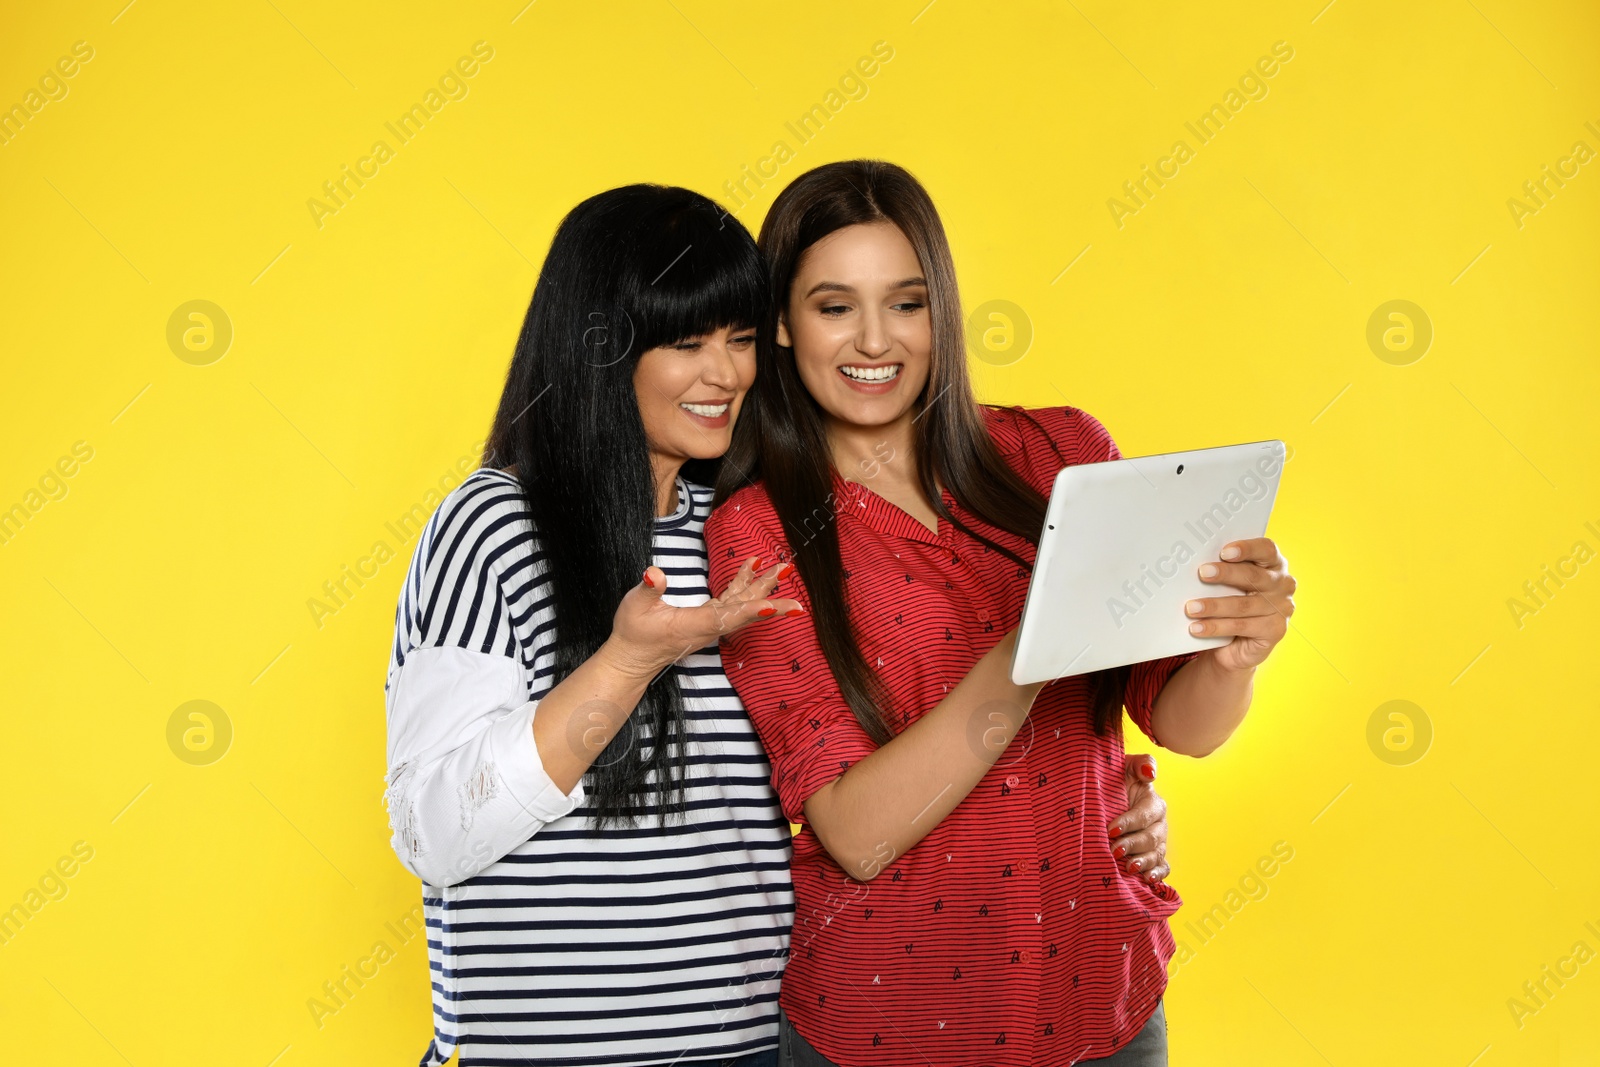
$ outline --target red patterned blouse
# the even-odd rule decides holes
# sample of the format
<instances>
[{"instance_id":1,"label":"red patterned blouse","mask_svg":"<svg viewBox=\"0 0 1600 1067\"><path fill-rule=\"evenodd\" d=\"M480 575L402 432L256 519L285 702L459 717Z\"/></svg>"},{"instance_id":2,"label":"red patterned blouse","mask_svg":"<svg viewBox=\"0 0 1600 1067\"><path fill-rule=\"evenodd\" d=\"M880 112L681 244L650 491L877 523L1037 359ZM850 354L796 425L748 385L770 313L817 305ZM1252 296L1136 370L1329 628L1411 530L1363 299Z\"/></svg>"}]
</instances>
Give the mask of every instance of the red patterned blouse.
<instances>
[{"instance_id":1,"label":"red patterned blouse","mask_svg":"<svg viewBox=\"0 0 1600 1067\"><path fill-rule=\"evenodd\" d=\"M792 869L797 909L780 1003L797 1028L820 1052L843 1067L1067 1064L1116 1052L1141 1029L1164 992L1174 942L1166 923L1181 901L1169 885L1152 886L1123 871L1112 857L1107 826L1126 807L1121 734L1098 738L1092 728L1085 677L1046 685L1016 739L978 785L938 827L869 884L850 879L804 824L794 842ZM868 663L883 678L903 728L937 703L1019 621L1030 572L941 520L937 534L860 483L847 483L836 475L833 490L847 591ZM790 821L805 824L804 800L876 748L848 710L817 642L810 615L764 621L724 640L723 662L773 763L773 784ZM1061 466L1121 458L1106 428L1081 409L984 409L989 432L1011 467L1046 495ZM785 560L791 555L775 512L760 484L744 488L714 513L705 528L713 588L721 588L751 556ZM1151 710L1163 684L1198 652L1135 665L1123 700L1132 719L1151 738ZM943 501L962 522L1032 562L1033 545L974 517L945 492ZM810 606L802 575L796 575L780 591Z\"/></svg>"}]
</instances>

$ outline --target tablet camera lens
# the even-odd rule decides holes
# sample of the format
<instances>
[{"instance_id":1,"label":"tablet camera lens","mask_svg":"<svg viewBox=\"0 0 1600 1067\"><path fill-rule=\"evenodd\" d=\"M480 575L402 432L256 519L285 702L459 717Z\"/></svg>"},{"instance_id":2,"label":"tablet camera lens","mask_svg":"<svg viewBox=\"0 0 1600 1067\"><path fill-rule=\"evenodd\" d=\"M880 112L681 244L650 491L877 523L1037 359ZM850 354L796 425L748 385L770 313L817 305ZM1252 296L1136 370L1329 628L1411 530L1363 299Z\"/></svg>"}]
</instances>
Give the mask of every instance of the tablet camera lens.
<instances>
[{"instance_id":1,"label":"tablet camera lens","mask_svg":"<svg viewBox=\"0 0 1600 1067\"><path fill-rule=\"evenodd\" d=\"M1184 468L1184 464L1179 464L1177 468L1176 473L1180 475L1183 473Z\"/></svg>"}]
</instances>

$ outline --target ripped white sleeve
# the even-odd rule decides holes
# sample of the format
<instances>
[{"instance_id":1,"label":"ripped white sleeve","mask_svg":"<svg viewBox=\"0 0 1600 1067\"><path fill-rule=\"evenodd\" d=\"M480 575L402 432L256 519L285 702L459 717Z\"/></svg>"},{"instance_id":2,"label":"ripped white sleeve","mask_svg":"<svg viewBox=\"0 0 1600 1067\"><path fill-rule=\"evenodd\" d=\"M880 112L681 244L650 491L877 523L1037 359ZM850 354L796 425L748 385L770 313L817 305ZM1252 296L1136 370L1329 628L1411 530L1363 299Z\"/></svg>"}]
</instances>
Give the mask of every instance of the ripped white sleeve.
<instances>
[{"instance_id":1,"label":"ripped white sleeve","mask_svg":"<svg viewBox=\"0 0 1600 1067\"><path fill-rule=\"evenodd\" d=\"M586 796L582 782L564 794L545 771L530 729L536 703L527 700L520 664L508 657L453 647L413 649L387 692L388 745L387 803L394 851L406 869L431 886L450 886L474 876L524 842L546 824L570 813Z\"/></svg>"}]
</instances>

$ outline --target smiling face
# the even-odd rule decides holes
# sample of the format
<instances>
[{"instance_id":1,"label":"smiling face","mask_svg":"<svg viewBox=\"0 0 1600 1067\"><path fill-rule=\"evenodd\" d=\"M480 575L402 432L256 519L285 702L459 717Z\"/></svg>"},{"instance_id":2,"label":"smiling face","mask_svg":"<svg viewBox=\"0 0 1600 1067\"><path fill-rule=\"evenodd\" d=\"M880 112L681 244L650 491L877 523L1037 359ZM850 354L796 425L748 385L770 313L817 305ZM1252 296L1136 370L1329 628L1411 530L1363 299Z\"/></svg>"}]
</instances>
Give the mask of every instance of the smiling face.
<instances>
[{"instance_id":1,"label":"smiling face","mask_svg":"<svg viewBox=\"0 0 1600 1067\"><path fill-rule=\"evenodd\" d=\"M915 250L902 231L891 222L876 222L843 227L810 246L800 258L777 332L778 343L793 349L799 376L829 422L848 427L882 427L910 417L929 377L932 343L927 284Z\"/></svg>"},{"instance_id":2,"label":"smiling face","mask_svg":"<svg viewBox=\"0 0 1600 1067\"><path fill-rule=\"evenodd\" d=\"M641 355L633 373L634 386L654 469L674 472L689 459L715 459L727 451L739 408L755 377L755 329L729 327L709 334L650 349Z\"/></svg>"}]
</instances>

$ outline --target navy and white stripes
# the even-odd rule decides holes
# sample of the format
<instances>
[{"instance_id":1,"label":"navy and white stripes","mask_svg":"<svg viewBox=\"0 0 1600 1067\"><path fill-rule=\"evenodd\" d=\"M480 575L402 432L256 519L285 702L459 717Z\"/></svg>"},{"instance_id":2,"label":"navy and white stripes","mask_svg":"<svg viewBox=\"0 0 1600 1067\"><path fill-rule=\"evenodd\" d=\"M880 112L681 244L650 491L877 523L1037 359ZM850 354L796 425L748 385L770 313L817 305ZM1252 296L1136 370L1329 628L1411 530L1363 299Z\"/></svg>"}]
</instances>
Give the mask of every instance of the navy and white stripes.
<instances>
[{"instance_id":1,"label":"navy and white stripes","mask_svg":"<svg viewBox=\"0 0 1600 1067\"><path fill-rule=\"evenodd\" d=\"M653 814L632 828L595 829L582 783L565 795L546 776L530 731L536 703L553 685L554 616L544 564L515 480L503 471L478 470L445 499L422 533L401 595L386 689L389 725L388 800L395 854L422 881L433 987L434 1039L422 1063L441 1064L459 1046L462 1065L660 1065L726 1058L776 1046L778 991L794 908L789 872L790 832L770 785L770 767L713 645L678 661L688 727L687 822L663 826ZM688 607L709 599L703 530L711 491L679 480L680 507L656 523L654 561L669 577L666 603Z\"/></svg>"}]
</instances>

